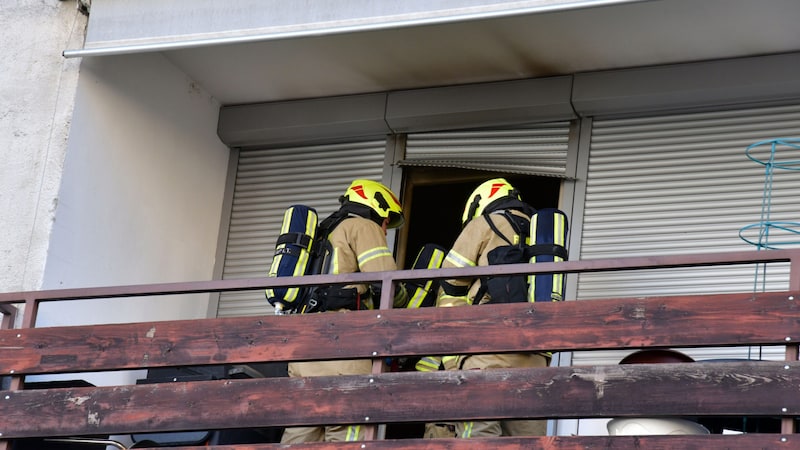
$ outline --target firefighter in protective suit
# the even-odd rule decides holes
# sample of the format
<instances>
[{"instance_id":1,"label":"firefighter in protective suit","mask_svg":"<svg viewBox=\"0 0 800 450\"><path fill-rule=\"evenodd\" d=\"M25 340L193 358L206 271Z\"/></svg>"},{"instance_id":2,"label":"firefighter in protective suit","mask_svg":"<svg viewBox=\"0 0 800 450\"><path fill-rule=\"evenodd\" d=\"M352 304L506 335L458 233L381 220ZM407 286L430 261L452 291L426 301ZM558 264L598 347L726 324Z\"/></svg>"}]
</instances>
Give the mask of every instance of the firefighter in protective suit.
<instances>
[{"instance_id":1,"label":"firefighter in protective suit","mask_svg":"<svg viewBox=\"0 0 800 450\"><path fill-rule=\"evenodd\" d=\"M499 231L509 239L513 236L517 243L520 237L508 220L502 216L503 211L529 219L536 210L522 201L518 191L502 177L485 181L473 191L466 203L462 219L463 228L444 260L442 268L460 268L488 265L487 253L500 245L507 244L489 225L484 215L488 215ZM514 353L510 354L492 354L445 356L442 360L445 370L465 370L534 367L545 367L549 365L550 355L538 353ZM526 436L546 434L546 420L508 420L500 421L454 422L457 437L462 438L494 436ZM487 293L480 298L476 298L481 287L480 278L445 279L441 284L436 307L460 307L485 304L492 300Z\"/></svg>"},{"instance_id":2,"label":"firefighter in protective suit","mask_svg":"<svg viewBox=\"0 0 800 450\"><path fill-rule=\"evenodd\" d=\"M328 238L332 251L328 258L326 273L335 274L362 272L392 271L398 268L387 244L386 229L400 227L404 221L401 204L392 191L382 184L374 181L359 179L354 180L340 199L341 207L331 216L337 224L329 232ZM339 293L332 294L334 288L322 290L329 298L315 298L324 306L318 311L337 312L374 308L380 297L376 287L363 285L344 286ZM358 425L336 425L332 426L286 428L281 443L352 441L364 440L364 428ZM369 359L289 363L288 369L289 377L356 375L371 374L373 361ZM396 288L394 307L405 307L408 297L404 286L400 284Z\"/></svg>"}]
</instances>

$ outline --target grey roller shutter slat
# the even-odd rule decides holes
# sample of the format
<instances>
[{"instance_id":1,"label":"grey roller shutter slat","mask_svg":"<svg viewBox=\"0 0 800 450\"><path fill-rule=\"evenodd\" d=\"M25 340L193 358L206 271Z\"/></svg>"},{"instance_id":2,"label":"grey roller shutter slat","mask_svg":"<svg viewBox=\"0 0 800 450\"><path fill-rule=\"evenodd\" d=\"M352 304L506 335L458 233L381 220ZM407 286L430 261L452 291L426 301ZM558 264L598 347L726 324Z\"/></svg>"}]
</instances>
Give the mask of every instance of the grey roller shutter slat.
<instances>
[{"instance_id":1,"label":"grey roller shutter slat","mask_svg":"<svg viewBox=\"0 0 800 450\"><path fill-rule=\"evenodd\" d=\"M285 209L294 204L304 204L315 208L321 220L339 207L338 198L353 179L362 178L381 181L386 143L382 140L365 142L241 151L239 156L222 279L252 278L265 277L271 264ZM245 292L221 293L217 317L269 314L273 309L266 301L263 292Z\"/></svg>"},{"instance_id":2,"label":"grey roller shutter slat","mask_svg":"<svg viewBox=\"0 0 800 450\"><path fill-rule=\"evenodd\" d=\"M453 131L409 134L407 139L406 158L397 164L403 166L449 167L486 170L542 176L565 177L567 152L569 136L569 122L556 122L506 129Z\"/></svg>"},{"instance_id":3,"label":"grey roller shutter slat","mask_svg":"<svg viewBox=\"0 0 800 450\"><path fill-rule=\"evenodd\" d=\"M756 249L739 238L739 230L746 225L759 222L764 185L764 167L746 158L745 151L748 146L764 140L800 136L800 105L783 106L612 120L595 119L592 126L589 166L580 253L581 259L752 250ZM788 287L788 265L773 265L757 280L754 266L714 267L579 275L578 299L733 292L784 289ZM798 221L797 194L800 190L800 172L785 171L774 176L771 220ZM733 349L695 349L686 352L695 358L747 357L747 352L762 351L761 357L783 359L782 347ZM573 355L573 364L616 363L628 352L586 352Z\"/></svg>"}]
</instances>

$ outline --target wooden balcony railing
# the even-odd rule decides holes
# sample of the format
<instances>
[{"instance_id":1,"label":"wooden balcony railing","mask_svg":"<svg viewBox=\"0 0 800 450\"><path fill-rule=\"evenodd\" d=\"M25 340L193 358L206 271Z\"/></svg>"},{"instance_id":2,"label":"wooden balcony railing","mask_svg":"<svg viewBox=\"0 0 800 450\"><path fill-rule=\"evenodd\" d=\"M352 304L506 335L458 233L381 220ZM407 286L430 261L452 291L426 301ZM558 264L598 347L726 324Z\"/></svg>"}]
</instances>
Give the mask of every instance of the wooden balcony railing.
<instances>
[{"instance_id":1,"label":"wooden balcony railing","mask_svg":"<svg viewBox=\"0 0 800 450\"><path fill-rule=\"evenodd\" d=\"M5 329L0 330L0 375L10 381L0 395L0 449L9 449L22 438L64 438L198 430L217 430L331 424L362 424L370 426L370 442L295 445L290 448L329 449L466 448L477 441L450 439L386 439L381 425L478 419L535 418L549 419L629 417L769 417L780 421L780 433L717 434L684 436L563 436L486 438L480 442L485 449L711 449L800 448L800 434L795 434L796 418L800 415L800 365L797 352L800 330L800 250L771 250L767 251L628 258L451 269L214 281L9 293L0 294ZM395 282L423 278L450 278L466 275L563 272L572 273L720 265L763 264L790 262L789 289L779 292L625 298L454 308L390 309ZM269 287L361 282L382 281L381 309L346 313L226 318L39 328L33 327L39 304L45 302L211 292L257 290ZM586 350L747 346L786 345L786 361L707 362L471 371L383 372L383 358L452 354L533 351L569 352ZM373 358L373 375L291 379L286 377L229 379L120 386L25 388L24 377L29 375L340 359ZM206 448L247 450L288 448L275 443L217 445ZM25 304L21 328L9 329L18 304Z\"/></svg>"}]
</instances>

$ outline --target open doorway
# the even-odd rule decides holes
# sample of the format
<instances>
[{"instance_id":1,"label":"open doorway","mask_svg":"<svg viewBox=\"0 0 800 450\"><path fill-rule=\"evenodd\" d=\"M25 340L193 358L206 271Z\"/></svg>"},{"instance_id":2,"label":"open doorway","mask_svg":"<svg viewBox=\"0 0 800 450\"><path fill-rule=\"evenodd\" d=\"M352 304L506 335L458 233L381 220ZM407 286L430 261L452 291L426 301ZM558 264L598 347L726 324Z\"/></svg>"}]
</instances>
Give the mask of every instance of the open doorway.
<instances>
[{"instance_id":1,"label":"open doorway","mask_svg":"<svg viewBox=\"0 0 800 450\"><path fill-rule=\"evenodd\" d=\"M503 177L519 190L523 200L538 209L549 207L559 207L559 196L562 179L557 178L464 169L428 167L412 167L407 169L403 201L407 219L406 225L400 229L398 252L398 261L402 268L411 268L418 251L425 243L435 243L449 249L461 230L461 220L465 204L473 190L482 182L492 178Z\"/></svg>"}]
</instances>

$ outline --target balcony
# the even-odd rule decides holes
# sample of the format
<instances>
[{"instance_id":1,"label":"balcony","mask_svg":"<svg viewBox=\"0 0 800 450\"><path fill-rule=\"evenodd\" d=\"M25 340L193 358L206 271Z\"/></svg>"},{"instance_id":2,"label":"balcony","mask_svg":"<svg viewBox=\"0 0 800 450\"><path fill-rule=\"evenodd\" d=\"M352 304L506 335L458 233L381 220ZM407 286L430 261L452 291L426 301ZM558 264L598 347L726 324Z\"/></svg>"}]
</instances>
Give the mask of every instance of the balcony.
<instances>
[{"instance_id":1,"label":"balcony","mask_svg":"<svg viewBox=\"0 0 800 450\"><path fill-rule=\"evenodd\" d=\"M386 428L402 424L508 418L566 419L623 418L765 419L777 422L777 431L737 434L610 436L485 437L480 443L483 448L570 450L595 448L704 449L800 448L795 428L800 411L800 366L797 343L800 336L800 250L759 251L644 257L433 270L211 281L11 293L0 294L0 311L4 312L0 337L0 372L6 388L0 393L0 450L33 440L49 443L38 448L54 448L57 442L81 439L88 445L116 435L266 429L319 424L361 424L368 427L369 442L280 445L274 442L214 444L205 447L220 450L311 449L462 449L479 442L471 440L387 437ZM495 274L600 272L685 267L771 264L790 263L789 290L658 297L614 298L548 303L525 303L453 308L390 309L395 281ZM383 285L380 309L333 314L246 317L40 328L33 327L40 302L140 297L380 280ZM386 370L385 359L452 354L534 351L568 352L622 349L626 350L748 346L785 346L785 361L744 361L548 367L533 369L422 372ZM46 386L32 390L24 377L32 375L133 370L176 370L193 367L226 368L226 376L120 386ZM261 376L246 373L252 365L365 357L373 360L373 375L305 378Z\"/></svg>"}]
</instances>

